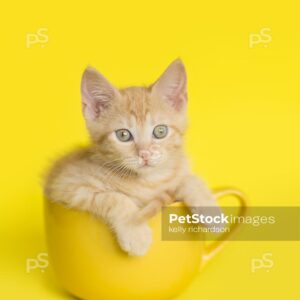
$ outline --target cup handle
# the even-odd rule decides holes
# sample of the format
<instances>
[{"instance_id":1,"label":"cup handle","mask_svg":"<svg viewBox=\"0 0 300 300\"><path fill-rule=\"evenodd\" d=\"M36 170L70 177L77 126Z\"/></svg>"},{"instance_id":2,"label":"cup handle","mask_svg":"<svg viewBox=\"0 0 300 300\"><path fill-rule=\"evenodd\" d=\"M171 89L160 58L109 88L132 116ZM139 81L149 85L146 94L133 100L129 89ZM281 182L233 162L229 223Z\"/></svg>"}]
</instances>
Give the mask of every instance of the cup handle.
<instances>
[{"instance_id":1,"label":"cup handle","mask_svg":"<svg viewBox=\"0 0 300 300\"><path fill-rule=\"evenodd\" d=\"M236 233L239 228L241 224L237 223L235 223L230 226L230 230L229 231L224 233L219 239L208 246L205 247L203 258L203 265L205 264L218 253L234 234L236 234ZM214 191L214 196L218 199L222 198L226 196L235 196L238 200L240 205L240 209L238 215L241 216L246 216L247 213L248 201L245 196L242 192L236 189L232 188L222 188L224 189L219 189Z\"/></svg>"}]
</instances>

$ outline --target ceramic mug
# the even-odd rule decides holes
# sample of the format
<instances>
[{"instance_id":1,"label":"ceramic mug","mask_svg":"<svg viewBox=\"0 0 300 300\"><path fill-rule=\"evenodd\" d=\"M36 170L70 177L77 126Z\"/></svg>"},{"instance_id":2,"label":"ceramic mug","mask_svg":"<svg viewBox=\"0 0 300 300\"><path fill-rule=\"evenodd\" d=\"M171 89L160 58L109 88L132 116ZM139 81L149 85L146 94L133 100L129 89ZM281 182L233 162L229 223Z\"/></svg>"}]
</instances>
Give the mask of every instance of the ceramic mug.
<instances>
[{"instance_id":1,"label":"ceramic mug","mask_svg":"<svg viewBox=\"0 0 300 300\"><path fill-rule=\"evenodd\" d=\"M100 220L87 213L69 209L60 204L45 200L45 211L46 231L50 261L59 282L67 291L79 298L89 300L160 300L169 299L180 293L191 281L208 260L212 258L222 247L226 241L236 230L239 225L233 225L229 233L225 233L219 241L213 242L208 248L204 241L163 241L161 237L161 213L149 220L153 235L153 242L147 254L141 257L132 257L121 250L116 241L110 229ZM239 215L246 215L246 200L241 192L231 189L224 189L215 193L217 198L229 195L235 196L240 202L240 210ZM170 206L178 206L177 202Z\"/></svg>"}]
</instances>

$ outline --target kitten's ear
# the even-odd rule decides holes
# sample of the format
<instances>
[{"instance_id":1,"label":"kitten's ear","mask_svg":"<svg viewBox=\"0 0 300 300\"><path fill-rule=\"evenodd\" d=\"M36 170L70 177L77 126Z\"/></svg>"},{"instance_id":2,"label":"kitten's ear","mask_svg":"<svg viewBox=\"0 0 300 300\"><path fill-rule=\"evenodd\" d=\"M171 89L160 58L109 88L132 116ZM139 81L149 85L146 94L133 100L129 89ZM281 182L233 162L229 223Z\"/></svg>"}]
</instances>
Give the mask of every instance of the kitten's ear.
<instances>
[{"instance_id":1,"label":"kitten's ear","mask_svg":"<svg viewBox=\"0 0 300 300\"><path fill-rule=\"evenodd\" d=\"M98 118L101 114L111 103L114 99L119 96L118 90L113 87L104 76L100 74L97 70L91 67L87 67L83 74L81 84L82 107L84 116L88 120L94 120Z\"/></svg>"},{"instance_id":2,"label":"kitten's ear","mask_svg":"<svg viewBox=\"0 0 300 300\"><path fill-rule=\"evenodd\" d=\"M152 85L151 93L156 97L166 100L171 103L172 106L178 111L186 104L187 100L187 78L185 68L181 60L177 59L169 65L169 66L157 81Z\"/></svg>"}]
</instances>

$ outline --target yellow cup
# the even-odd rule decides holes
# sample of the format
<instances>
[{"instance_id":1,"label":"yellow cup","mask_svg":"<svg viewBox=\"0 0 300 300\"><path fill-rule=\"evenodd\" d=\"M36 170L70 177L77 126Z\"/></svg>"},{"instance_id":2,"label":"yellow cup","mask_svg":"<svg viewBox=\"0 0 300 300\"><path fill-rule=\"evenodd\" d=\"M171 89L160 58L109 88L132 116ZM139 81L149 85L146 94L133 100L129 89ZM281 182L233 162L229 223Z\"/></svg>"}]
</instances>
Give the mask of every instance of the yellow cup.
<instances>
[{"instance_id":1,"label":"yellow cup","mask_svg":"<svg viewBox=\"0 0 300 300\"><path fill-rule=\"evenodd\" d=\"M130 257L120 249L110 229L100 220L87 213L69 209L60 204L45 200L45 211L46 231L50 261L53 267L59 282L68 292L82 299L93 300L159 300L170 299L180 293L191 281L197 274L203 265L217 253L228 239L230 235L234 233L238 225L236 225L220 240L207 247L203 241L161 241L161 215L159 214L149 221L153 234L153 242L149 251L144 257ZM241 205L240 214L245 216L246 204L244 196L237 190L228 189L219 191L215 194L217 198L228 195L232 195L238 198ZM171 205L179 206L175 202Z\"/></svg>"}]
</instances>

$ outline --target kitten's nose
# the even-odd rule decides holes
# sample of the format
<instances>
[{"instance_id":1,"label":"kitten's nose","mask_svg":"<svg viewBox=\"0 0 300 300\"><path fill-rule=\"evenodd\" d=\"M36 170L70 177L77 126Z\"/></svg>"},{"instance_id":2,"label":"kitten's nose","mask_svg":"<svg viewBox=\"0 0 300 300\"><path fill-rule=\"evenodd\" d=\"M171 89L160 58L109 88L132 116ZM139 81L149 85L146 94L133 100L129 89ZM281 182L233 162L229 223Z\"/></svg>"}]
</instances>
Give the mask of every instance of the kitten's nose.
<instances>
[{"instance_id":1,"label":"kitten's nose","mask_svg":"<svg viewBox=\"0 0 300 300\"><path fill-rule=\"evenodd\" d=\"M146 150L139 150L139 155L142 159L146 161L149 160L149 159L151 155L150 151Z\"/></svg>"}]
</instances>

